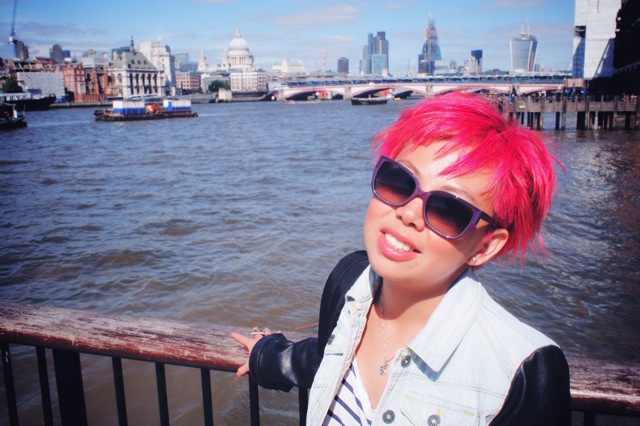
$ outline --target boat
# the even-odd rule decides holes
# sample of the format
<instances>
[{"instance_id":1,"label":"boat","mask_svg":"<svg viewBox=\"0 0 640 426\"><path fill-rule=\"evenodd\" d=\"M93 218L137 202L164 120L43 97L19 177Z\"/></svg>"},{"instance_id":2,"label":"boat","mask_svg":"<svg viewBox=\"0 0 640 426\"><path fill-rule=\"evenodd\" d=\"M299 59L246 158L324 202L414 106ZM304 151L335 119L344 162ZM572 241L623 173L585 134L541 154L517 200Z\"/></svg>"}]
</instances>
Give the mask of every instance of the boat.
<instances>
[{"instance_id":1,"label":"boat","mask_svg":"<svg viewBox=\"0 0 640 426\"><path fill-rule=\"evenodd\" d=\"M183 118L198 117L197 113L191 109L191 100L167 100L162 100L162 104L154 102L150 103L140 100L114 100L111 109L101 110L94 111L95 120L111 122L118 121L133 121L163 119L176 118Z\"/></svg>"},{"instance_id":2,"label":"boat","mask_svg":"<svg viewBox=\"0 0 640 426\"><path fill-rule=\"evenodd\" d=\"M41 97L34 97L29 93L0 93L0 102L14 104L19 111L41 111L48 110L51 104L53 104L56 100L56 96L52 95Z\"/></svg>"},{"instance_id":3,"label":"boat","mask_svg":"<svg viewBox=\"0 0 640 426\"><path fill-rule=\"evenodd\" d=\"M351 98L351 104L354 105L382 105L387 103L388 99L388 97L377 97L359 98L355 97L357 98Z\"/></svg>"},{"instance_id":4,"label":"boat","mask_svg":"<svg viewBox=\"0 0 640 426\"><path fill-rule=\"evenodd\" d=\"M18 128L27 127L27 122L23 113L19 112L14 104L6 103L0 103L0 130L9 130Z\"/></svg>"}]
</instances>

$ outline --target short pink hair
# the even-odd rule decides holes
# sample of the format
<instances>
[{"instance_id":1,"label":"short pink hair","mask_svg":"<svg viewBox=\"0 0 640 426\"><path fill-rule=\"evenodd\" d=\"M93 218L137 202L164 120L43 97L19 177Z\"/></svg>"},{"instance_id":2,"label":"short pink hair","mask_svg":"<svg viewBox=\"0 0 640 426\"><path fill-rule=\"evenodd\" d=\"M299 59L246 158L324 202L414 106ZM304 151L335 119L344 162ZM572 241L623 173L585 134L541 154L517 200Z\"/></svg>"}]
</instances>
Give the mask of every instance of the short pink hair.
<instances>
[{"instance_id":1,"label":"short pink hair","mask_svg":"<svg viewBox=\"0 0 640 426\"><path fill-rule=\"evenodd\" d=\"M513 120L507 120L495 103L485 96L455 92L428 99L402 112L399 119L375 138L373 144L378 156L383 155L394 158L407 146L426 146L434 142L448 142L439 151L444 155L453 151L461 151L465 154L441 173L452 176L463 176L483 170L493 171L488 190L493 201L494 217L499 225L509 231L509 239L497 257L512 259L519 256L523 261L531 242L535 239L539 250L543 252L544 246L541 235L542 224L551 206L556 186L554 163L562 165L549 151L547 146L551 141L539 132L526 129Z\"/></svg>"}]
</instances>

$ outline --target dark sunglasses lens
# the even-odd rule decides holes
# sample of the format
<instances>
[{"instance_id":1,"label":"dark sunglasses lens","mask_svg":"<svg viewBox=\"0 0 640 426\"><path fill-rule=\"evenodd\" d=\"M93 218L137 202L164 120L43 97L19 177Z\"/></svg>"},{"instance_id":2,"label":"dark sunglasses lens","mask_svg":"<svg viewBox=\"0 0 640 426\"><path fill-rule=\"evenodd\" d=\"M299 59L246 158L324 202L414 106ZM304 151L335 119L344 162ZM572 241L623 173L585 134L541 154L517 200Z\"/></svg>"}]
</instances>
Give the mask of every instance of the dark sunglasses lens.
<instances>
[{"instance_id":1,"label":"dark sunglasses lens","mask_svg":"<svg viewBox=\"0 0 640 426\"><path fill-rule=\"evenodd\" d=\"M404 170L396 166L388 161L380 166L374 181L374 189L377 195L385 201L394 204L400 204L407 200L413 193L416 187L414 179Z\"/></svg>"},{"instance_id":2,"label":"dark sunglasses lens","mask_svg":"<svg viewBox=\"0 0 640 426\"><path fill-rule=\"evenodd\" d=\"M467 206L454 198L436 194L429 197L425 206L426 212L426 218L430 225L435 229L449 237L455 237L461 234L469 224L473 216L473 211Z\"/></svg>"}]
</instances>

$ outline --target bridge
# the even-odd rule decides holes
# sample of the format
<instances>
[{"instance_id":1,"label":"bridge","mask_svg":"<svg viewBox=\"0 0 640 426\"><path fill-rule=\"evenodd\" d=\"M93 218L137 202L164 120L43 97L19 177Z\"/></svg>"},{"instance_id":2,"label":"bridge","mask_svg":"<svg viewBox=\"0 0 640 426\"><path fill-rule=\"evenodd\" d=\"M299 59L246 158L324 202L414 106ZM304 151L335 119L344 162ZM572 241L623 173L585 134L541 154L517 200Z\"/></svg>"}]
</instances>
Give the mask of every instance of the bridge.
<instances>
[{"instance_id":1,"label":"bridge","mask_svg":"<svg viewBox=\"0 0 640 426\"><path fill-rule=\"evenodd\" d=\"M509 94L515 89L518 95L528 95L536 93L562 91L565 87L564 81L554 79L547 81L528 81L509 80L495 81L465 80L436 82L407 79L400 79L387 81L381 80L376 81L338 82L329 80L324 81L286 82L270 91L269 97L282 101L320 99L326 100L339 99L346 99L385 95L401 98L411 95L424 97L442 94L452 91L461 90L477 92L482 91L498 94Z\"/></svg>"}]
</instances>

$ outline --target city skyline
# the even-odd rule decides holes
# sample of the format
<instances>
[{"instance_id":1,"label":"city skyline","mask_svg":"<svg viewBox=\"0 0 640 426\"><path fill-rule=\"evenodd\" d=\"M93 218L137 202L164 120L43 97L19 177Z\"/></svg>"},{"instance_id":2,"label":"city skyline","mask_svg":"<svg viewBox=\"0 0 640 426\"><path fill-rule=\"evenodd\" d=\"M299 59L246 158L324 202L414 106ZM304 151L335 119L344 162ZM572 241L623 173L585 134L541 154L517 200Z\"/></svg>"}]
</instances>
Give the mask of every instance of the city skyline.
<instances>
[{"instance_id":1,"label":"city skyline","mask_svg":"<svg viewBox=\"0 0 640 426\"><path fill-rule=\"evenodd\" d=\"M191 0L178 3L164 0L127 2L116 0L106 3L86 3L68 0L18 0L15 28L17 38L29 46L30 56L49 57L49 49L57 43L78 58L88 49L108 52L113 48L128 45L132 36L136 43L159 40L168 45L173 53L189 53L190 61L197 61L201 50L205 50L209 66L217 66L239 27L255 58L255 65L269 72L274 63L284 59L304 60L309 71L320 70L324 61L325 69L337 70L337 58L347 57L351 74L357 73L362 52L369 33L385 32L389 45L390 73L397 76L417 72L419 54L424 42L424 32L430 16L436 22L443 59L463 64L472 50L483 49L483 70L495 69L510 70L509 41L524 27L537 37L539 43L536 63L547 69L568 70L571 64L574 20L574 2L559 0L482 0L459 0L454 7L435 2L415 0L369 2L357 0L321 5L311 1L278 0L271 2L250 2L246 0ZM10 57L8 41L14 0L0 0L2 42L1 57Z\"/></svg>"}]
</instances>

